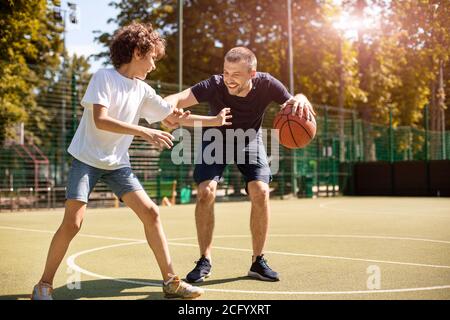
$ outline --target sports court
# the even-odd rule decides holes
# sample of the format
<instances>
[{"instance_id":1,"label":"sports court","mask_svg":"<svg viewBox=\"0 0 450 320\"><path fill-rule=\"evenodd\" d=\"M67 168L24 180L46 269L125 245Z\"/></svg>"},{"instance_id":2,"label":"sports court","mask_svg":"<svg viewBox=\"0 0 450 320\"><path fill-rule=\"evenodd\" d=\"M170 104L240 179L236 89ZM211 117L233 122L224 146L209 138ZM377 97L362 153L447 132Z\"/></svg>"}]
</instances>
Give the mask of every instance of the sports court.
<instances>
[{"instance_id":1,"label":"sports court","mask_svg":"<svg viewBox=\"0 0 450 320\"><path fill-rule=\"evenodd\" d=\"M212 276L200 286L207 290L201 299L241 300L254 299L450 299L450 200L442 198L370 197L338 197L334 198L271 200L272 214L270 233L266 250L267 260L281 273L281 281L273 283L257 281L246 277L251 257L251 241L249 227L250 202L217 203ZM72 243L68 253L55 278L54 299L164 299L159 285L160 277L156 262L146 242L140 222L128 208L110 209L89 209L81 231ZM37 211L3 212L0 216L0 267L2 279L0 299L28 299L32 287L40 276L49 243L62 218L62 209ZM170 243L170 248L176 270L183 277L191 270L198 255L194 216L194 204L161 208L162 221ZM69 289L66 283L80 279L80 289ZM378 290L369 284L372 278L378 271Z\"/></svg>"},{"instance_id":2,"label":"sports court","mask_svg":"<svg viewBox=\"0 0 450 320\"><path fill-rule=\"evenodd\" d=\"M89 202L83 225L60 265L53 283L55 300L164 300L159 263L168 273L167 254L159 233L148 234L157 251L149 249L142 221L118 199L129 193L131 206L139 213L148 230L160 230L156 209L142 192L130 194L143 189L158 207L175 270L182 279L195 267L189 278L200 279L209 272L208 251L212 202L215 214L211 277L198 285L206 290L199 300L332 300L392 300L419 299L450 300L450 0L405 0L249 1L43 0L25 1L11 0L0 3L0 300L24 300L32 298L39 300L52 298L52 273L80 218L80 201ZM192 298L201 291L165 274L165 293ZM49 245L63 218L65 205L70 213L48 256ZM282 279L273 283L248 277L254 246L256 258L250 273L262 279ZM268 212L268 197L271 207L269 233L261 258ZM203 259L199 253L196 232L203 241ZM254 240L250 231L250 211L253 217ZM50 262L42 276L47 254Z\"/></svg>"}]
</instances>

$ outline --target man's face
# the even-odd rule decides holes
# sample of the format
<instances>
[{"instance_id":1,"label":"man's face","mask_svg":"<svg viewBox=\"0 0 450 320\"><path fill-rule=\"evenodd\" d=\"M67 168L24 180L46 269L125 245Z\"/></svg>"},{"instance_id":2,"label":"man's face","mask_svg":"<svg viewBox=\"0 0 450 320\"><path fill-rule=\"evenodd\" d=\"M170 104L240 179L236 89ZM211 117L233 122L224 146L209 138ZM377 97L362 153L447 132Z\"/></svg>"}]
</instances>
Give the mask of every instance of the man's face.
<instances>
[{"instance_id":1,"label":"man's face","mask_svg":"<svg viewBox=\"0 0 450 320\"><path fill-rule=\"evenodd\" d=\"M138 73L137 79L138 78L142 80L145 80L147 74L155 70L156 68L155 62L156 56L156 51L154 50L149 52L144 56L140 56L136 51L134 62L135 60L136 69Z\"/></svg>"},{"instance_id":2,"label":"man's face","mask_svg":"<svg viewBox=\"0 0 450 320\"><path fill-rule=\"evenodd\" d=\"M255 76L256 71L251 69L248 64L242 61L236 62L231 62L225 61L224 64L224 72L223 70L224 81L230 95L239 95L247 90L249 90L251 85L251 79Z\"/></svg>"}]
</instances>

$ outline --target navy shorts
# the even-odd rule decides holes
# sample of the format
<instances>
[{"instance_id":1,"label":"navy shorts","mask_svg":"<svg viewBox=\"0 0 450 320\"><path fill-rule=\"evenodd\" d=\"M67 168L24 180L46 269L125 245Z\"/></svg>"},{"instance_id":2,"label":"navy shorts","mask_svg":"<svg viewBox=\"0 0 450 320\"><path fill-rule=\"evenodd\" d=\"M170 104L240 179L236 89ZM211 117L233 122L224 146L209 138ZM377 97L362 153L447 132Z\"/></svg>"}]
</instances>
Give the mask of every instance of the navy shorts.
<instances>
[{"instance_id":1,"label":"navy shorts","mask_svg":"<svg viewBox=\"0 0 450 320\"><path fill-rule=\"evenodd\" d=\"M222 144L222 154L219 152L211 152L210 141L203 141L201 151L197 156L194 174L194 179L197 184L210 180L216 181L219 183L223 181L223 172L228 164L235 164L244 177L246 190L249 182L257 180L269 184L272 180L272 176L265 149L262 139L258 138L242 146L234 144Z\"/></svg>"},{"instance_id":2,"label":"navy shorts","mask_svg":"<svg viewBox=\"0 0 450 320\"><path fill-rule=\"evenodd\" d=\"M120 200L124 194L134 191L143 190L143 188L138 179L132 171L130 167L126 167L114 170L106 170L93 167L74 158L68 175L68 179L66 191L66 199L78 200L88 204L89 196L98 181L104 182L115 194Z\"/></svg>"}]
</instances>

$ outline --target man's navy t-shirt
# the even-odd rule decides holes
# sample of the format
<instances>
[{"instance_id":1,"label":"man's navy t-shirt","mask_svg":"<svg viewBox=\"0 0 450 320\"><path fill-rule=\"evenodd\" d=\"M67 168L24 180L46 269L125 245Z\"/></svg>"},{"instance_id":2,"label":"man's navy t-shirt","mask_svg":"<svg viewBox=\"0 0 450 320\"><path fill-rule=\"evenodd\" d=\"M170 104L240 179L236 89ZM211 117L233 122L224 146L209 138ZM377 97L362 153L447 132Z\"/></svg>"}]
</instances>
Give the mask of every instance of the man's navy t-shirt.
<instances>
[{"instance_id":1,"label":"man's navy t-shirt","mask_svg":"<svg viewBox=\"0 0 450 320\"><path fill-rule=\"evenodd\" d=\"M199 103L204 102L208 102L210 107L209 116L215 116L225 107L230 108L233 118L231 119L232 125L220 127L220 129L254 129L258 132L261 127L264 114L267 107L272 101L281 104L282 104L292 97L282 83L268 73L257 72L255 77L252 80L252 90L244 97L234 96L229 94L227 88L224 83L223 75L215 75L208 79L198 83L191 88L192 92Z\"/></svg>"}]
</instances>

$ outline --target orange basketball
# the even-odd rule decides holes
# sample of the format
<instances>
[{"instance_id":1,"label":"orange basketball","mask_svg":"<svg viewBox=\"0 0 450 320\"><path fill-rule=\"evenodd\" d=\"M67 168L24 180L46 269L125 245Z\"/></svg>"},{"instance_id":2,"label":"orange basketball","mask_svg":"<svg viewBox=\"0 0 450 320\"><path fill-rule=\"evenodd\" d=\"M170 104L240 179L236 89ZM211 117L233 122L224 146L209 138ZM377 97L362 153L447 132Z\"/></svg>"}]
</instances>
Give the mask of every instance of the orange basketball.
<instances>
[{"instance_id":1,"label":"orange basketball","mask_svg":"<svg viewBox=\"0 0 450 320\"><path fill-rule=\"evenodd\" d=\"M287 148L291 149L302 148L308 145L313 139L316 133L316 121L313 115L310 112L311 119L307 119L304 112L301 117L291 115L292 106L288 105L276 115L273 124L273 128L278 130L278 138L281 144Z\"/></svg>"}]
</instances>

